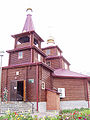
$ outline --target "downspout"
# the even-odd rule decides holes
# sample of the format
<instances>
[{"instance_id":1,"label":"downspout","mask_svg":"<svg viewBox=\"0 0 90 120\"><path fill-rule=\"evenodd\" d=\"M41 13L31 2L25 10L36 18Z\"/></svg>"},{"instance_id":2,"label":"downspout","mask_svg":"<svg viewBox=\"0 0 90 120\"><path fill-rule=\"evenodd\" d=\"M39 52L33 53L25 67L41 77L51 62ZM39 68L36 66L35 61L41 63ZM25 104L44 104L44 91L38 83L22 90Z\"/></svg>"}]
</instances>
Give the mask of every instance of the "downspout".
<instances>
[{"instance_id":1,"label":"downspout","mask_svg":"<svg viewBox=\"0 0 90 120\"><path fill-rule=\"evenodd\" d=\"M8 69L5 70L7 70L6 73L6 86L5 84L7 91L8 89ZM8 98L7 96L7 101L11 100L10 99L10 97Z\"/></svg>"},{"instance_id":2,"label":"downspout","mask_svg":"<svg viewBox=\"0 0 90 120\"><path fill-rule=\"evenodd\" d=\"M2 59L3 55L0 55L1 59L0 57L0 103L2 99L1 96L1 84L2 80L1 82L2 78ZM1 53L2 53L2 52L1 51Z\"/></svg>"},{"instance_id":3,"label":"downspout","mask_svg":"<svg viewBox=\"0 0 90 120\"><path fill-rule=\"evenodd\" d=\"M87 93L88 105L88 109L89 107L89 98L88 87L88 79L87 81Z\"/></svg>"},{"instance_id":4,"label":"downspout","mask_svg":"<svg viewBox=\"0 0 90 120\"><path fill-rule=\"evenodd\" d=\"M38 111L38 76L39 74L38 65L36 65L36 91L37 103L37 113Z\"/></svg>"}]
</instances>

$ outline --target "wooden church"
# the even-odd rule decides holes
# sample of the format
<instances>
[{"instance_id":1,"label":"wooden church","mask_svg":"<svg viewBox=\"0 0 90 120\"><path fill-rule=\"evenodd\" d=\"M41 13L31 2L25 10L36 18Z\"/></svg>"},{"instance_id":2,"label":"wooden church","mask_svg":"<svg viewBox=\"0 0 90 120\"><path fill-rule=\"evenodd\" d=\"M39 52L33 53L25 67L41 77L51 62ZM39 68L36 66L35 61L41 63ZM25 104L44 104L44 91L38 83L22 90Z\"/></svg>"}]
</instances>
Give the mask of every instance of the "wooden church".
<instances>
[{"instance_id":1,"label":"wooden church","mask_svg":"<svg viewBox=\"0 0 90 120\"><path fill-rule=\"evenodd\" d=\"M54 44L54 39L50 39L46 42L48 42L47 47L43 48L41 47L41 43L45 41L35 32L35 31L32 19L32 15L28 13L22 32L19 34L12 35L15 41L14 48L15 49L9 50L6 52L9 53L9 59L8 66L2 68L2 79L1 84L2 100L3 102L3 94L4 88L7 88L8 92L8 101L19 101L30 102L34 103L34 107L35 107L37 111L41 111L42 109L47 110L72 109L75 108L79 108L83 107L84 108L88 108L90 107L89 102L90 104L90 77L89 77L85 75L70 71L70 67L69 69L70 64L62 55L62 51L58 46Z\"/></svg>"}]
</instances>

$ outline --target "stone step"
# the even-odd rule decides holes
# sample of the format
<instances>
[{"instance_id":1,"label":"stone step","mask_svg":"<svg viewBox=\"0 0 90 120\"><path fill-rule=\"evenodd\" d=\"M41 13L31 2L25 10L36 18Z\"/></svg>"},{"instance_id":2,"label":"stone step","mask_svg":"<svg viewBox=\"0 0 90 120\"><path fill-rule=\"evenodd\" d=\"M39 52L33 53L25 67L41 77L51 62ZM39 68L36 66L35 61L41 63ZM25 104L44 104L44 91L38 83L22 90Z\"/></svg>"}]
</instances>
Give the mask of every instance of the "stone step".
<instances>
[{"instance_id":1,"label":"stone step","mask_svg":"<svg viewBox=\"0 0 90 120\"><path fill-rule=\"evenodd\" d=\"M21 102L12 101L8 102L1 102L0 105L0 113L3 113L1 114L8 112L6 111L10 110L10 112L29 112L29 110L32 114L32 110L34 113L34 106L31 106L33 105L29 102ZM32 109L32 107L33 107L33 108Z\"/></svg>"}]
</instances>

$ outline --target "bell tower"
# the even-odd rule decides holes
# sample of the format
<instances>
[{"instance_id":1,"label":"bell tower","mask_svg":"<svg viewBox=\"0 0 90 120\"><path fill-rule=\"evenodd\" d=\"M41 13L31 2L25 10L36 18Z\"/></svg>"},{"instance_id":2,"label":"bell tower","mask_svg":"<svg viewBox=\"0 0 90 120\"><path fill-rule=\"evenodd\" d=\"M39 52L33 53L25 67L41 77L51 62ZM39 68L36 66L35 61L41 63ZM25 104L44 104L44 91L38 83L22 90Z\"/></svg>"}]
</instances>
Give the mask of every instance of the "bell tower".
<instances>
[{"instance_id":1,"label":"bell tower","mask_svg":"<svg viewBox=\"0 0 90 120\"><path fill-rule=\"evenodd\" d=\"M34 45L39 48L41 48L41 42L43 42L43 41L40 37L35 31L32 19L32 14L31 16L32 9L30 8L29 7L26 11L28 12L25 23L23 28L22 33L14 35L11 36L15 39L15 44L14 49L28 46L33 46Z\"/></svg>"},{"instance_id":2,"label":"bell tower","mask_svg":"<svg viewBox=\"0 0 90 120\"><path fill-rule=\"evenodd\" d=\"M29 8L26 10L28 14L27 15L25 23L23 28L22 33L13 35L12 36L15 40L14 49L12 50L7 51L9 54L9 65L23 64L37 62L42 62L44 61L44 57L46 56L41 49L41 42L45 42L43 40L35 31L32 19L32 15L31 14L32 10L33 9Z\"/></svg>"}]
</instances>

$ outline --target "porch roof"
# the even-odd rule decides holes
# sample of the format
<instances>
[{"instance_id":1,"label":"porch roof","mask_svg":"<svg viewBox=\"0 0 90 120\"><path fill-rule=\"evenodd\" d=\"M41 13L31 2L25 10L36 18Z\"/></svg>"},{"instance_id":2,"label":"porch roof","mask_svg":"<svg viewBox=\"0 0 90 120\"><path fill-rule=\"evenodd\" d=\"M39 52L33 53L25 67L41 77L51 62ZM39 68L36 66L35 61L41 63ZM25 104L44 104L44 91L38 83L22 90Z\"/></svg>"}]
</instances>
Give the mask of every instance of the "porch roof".
<instances>
[{"instance_id":1,"label":"porch roof","mask_svg":"<svg viewBox=\"0 0 90 120\"><path fill-rule=\"evenodd\" d=\"M69 70L63 69L56 69L52 75L54 76L52 77L58 77L71 78L90 78L90 76L85 75L75 72Z\"/></svg>"}]
</instances>

